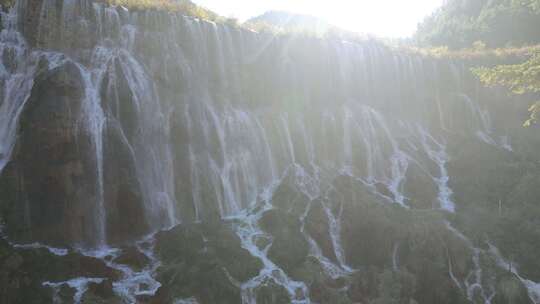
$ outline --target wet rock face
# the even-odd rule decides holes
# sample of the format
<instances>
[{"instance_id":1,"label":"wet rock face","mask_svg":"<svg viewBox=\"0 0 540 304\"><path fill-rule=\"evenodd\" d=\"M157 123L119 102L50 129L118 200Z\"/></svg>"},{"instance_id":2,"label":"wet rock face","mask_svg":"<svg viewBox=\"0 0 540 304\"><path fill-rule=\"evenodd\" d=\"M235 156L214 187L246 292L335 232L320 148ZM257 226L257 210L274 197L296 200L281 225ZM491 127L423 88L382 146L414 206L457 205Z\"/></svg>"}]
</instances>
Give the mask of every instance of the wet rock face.
<instances>
[{"instance_id":1,"label":"wet rock face","mask_svg":"<svg viewBox=\"0 0 540 304\"><path fill-rule=\"evenodd\" d=\"M330 227L329 220L323 205L323 201L318 200L311 203L310 209L307 215L305 222L305 228L308 234L311 236L321 249L323 255L328 258L334 263L338 263L338 262L332 242L330 234Z\"/></svg>"},{"instance_id":2,"label":"wet rock face","mask_svg":"<svg viewBox=\"0 0 540 304\"><path fill-rule=\"evenodd\" d=\"M98 286L91 286L91 290L105 298L112 291L106 285L119 278L120 274L106 266L102 261L71 252L64 256L55 256L45 249L15 249L5 241L0 239L0 303L52 303L54 294L52 289L43 285L44 282L59 282L69 279L83 276L99 278L103 278L104 282ZM73 299L74 290L65 285L60 289L59 296L69 302Z\"/></svg>"},{"instance_id":3,"label":"wet rock face","mask_svg":"<svg viewBox=\"0 0 540 304\"><path fill-rule=\"evenodd\" d=\"M106 280L100 283L90 283L88 287L88 291L84 294L82 299L82 303L94 303L115 304L120 304L121 300L117 299L113 291L113 286L111 280ZM73 299L73 296L67 300Z\"/></svg>"},{"instance_id":4,"label":"wet rock face","mask_svg":"<svg viewBox=\"0 0 540 304\"><path fill-rule=\"evenodd\" d=\"M96 214L96 207L101 199L98 181L98 162L96 151L96 136L89 126L93 118L86 108L89 102L79 66L69 61L51 70L44 68L38 70L30 96L20 117L19 138L11 160L0 180L0 201L9 234L17 239L28 242L38 241L58 245L80 244L86 246L94 245L100 224L106 226L106 238L111 245L135 239L148 231L140 188L135 169L135 161L116 118L112 113L104 123L103 142L103 202L106 213L102 215ZM99 221L100 216L104 218L104 224ZM131 117L129 113L123 117Z\"/></svg>"},{"instance_id":5,"label":"wet rock face","mask_svg":"<svg viewBox=\"0 0 540 304\"><path fill-rule=\"evenodd\" d=\"M123 251L123 252L118 258L114 259L115 263L126 265L135 270L138 271L142 270L145 266L149 264L149 260L148 257L134 247L129 247Z\"/></svg>"},{"instance_id":6,"label":"wet rock face","mask_svg":"<svg viewBox=\"0 0 540 304\"><path fill-rule=\"evenodd\" d=\"M305 237L301 232L301 222L297 216L278 210L270 210L264 214L260 222L262 228L273 237L271 246L268 252L268 257L288 273L292 273L296 268L302 265L305 261L309 252L309 246Z\"/></svg>"},{"instance_id":7,"label":"wet rock face","mask_svg":"<svg viewBox=\"0 0 540 304\"><path fill-rule=\"evenodd\" d=\"M21 17L19 26L27 41L33 47L54 50L58 50L79 58L81 49L92 47L96 44L98 31L95 24L83 22L74 16L83 16L89 19L96 19L92 15L92 6L90 2L88 3L67 2L54 0L25 0L19 1L21 5Z\"/></svg>"},{"instance_id":8,"label":"wet rock face","mask_svg":"<svg viewBox=\"0 0 540 304\"><path fill-rule=\"evenodd\" d=\"M497 289L500 291L495 296L492 302L497 304L501 303L516 303L533 304L527 293L527 291L515 276L508 274L504 274L501 278L498 283Z\"/></svg>"},{"instance_id":9,"label":"wet rock face","mask_svg":"<svg viewBox=\"0 0 540 304\"><path fill-rule=\"evenodd\" d=\"M262 266L259 260L252 256L240 246L240 241L229 224L223 224L211 227L198 225L179 226L169 231L159 233L157 237L156 251L162 262L162 266L158 270L158 278L163 285L158 292L158 298L162 299L163 303L171 303L175 299L195 297L199 303L240 303L240 289L237 284L244 282L256 275Z\"/></svg>"},{"instance_id":10,"label":"wet rock face","mask_svg":"<svg viewBox=\"0 0 540 304\"><path fill-rule=\"evenodd\" d=\"M449 164L449 170L452 176L460 176L451 180L451 185L455 192L455 198L462 211L459 215L460 222L467 226L477 226L475 234L486 236L495 242L505 257L512 257L515 263L520 265L520 274L534 281L540 280L539 262L534 253L540 250L540 245L537 241L540 236L538 229L537 220L540 215L540 208L538 208L538 198L540 194L540 168L537 162L529 158L516 159L516 155L505 151L494 151L485 145L479 145L473 142L462 142L456 149L455 157Z\"/></svg>"},{"instance_id":11,"label":"wet rock face","mask_svg":"<svg viewBox=\"0 0 540 304\"><path fill-rule=\"evenodd\" d=\"M134 240L148 231L148 225L145 215L142 195L140 189L140 184L137 178L136 171L134 163L135 161L123 136L122 131L118 126L117 122L110 118L107 121L107 127L104 135L105 139L104 156L104 200L107 213L106 212L107 241L112 244L116 244L123 243Z\"/></svg>"},{"instance_id":12,"label":"wet rock face","mask_svg":"<svg viewBox=\"0 0 540 304\"><path fill-rule=\"evenodd\" d=\"M23 239L45 241L55 244L66 244L80 241L92 233L88 228L92 226L87 218L90 210L84 206L90 201L84 201L85 193L91 192L93 163L89 162L90 156L85 150L84 142L88 142L88 137L83 134L77 134L77 125L84 97L84 89L78 68L72 63L68 63L52 70L39 72L25 109L20 118L19 139L7 173L2 184L7 194L4 205L8 210L7 224L11 232ZM18 198L18 200L9 200L9 198Z\"/></svg>"},{"instance_id":13,"label":"wet rock face","mask_svg":"<svg viewBox=\"0 0 540 304\"><path fill-rule=\"evenodd\" d=\"M264 304L273 304L288 303L290 300L289 296L286 290L282 287L272 282L268 282L260 286L256 291L257 293L257 303Z\"/></svg>"}]
</instances>

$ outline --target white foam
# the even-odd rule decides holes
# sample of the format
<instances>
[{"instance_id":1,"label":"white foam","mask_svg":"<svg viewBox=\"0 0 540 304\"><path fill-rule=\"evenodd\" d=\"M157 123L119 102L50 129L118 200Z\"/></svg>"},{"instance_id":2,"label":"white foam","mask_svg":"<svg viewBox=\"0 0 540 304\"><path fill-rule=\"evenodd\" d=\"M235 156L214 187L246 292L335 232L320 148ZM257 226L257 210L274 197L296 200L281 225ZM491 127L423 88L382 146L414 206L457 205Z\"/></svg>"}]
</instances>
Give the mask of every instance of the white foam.
<instances>
[{"instance_id":1,"label":"white foam","mask_svg":"<svg viewBox=\"0 0 540 304\"><path fill-rule=\"evenodd\" d=\"M473 243L464 235L456 229L448 222L446 222L446 227L456 236L463 241L471 251L471 255L473 264L473 268L466 277L464 281L465 290L468 300L472 302L477 294L479 295L484 302L484 304L490 304L496 293L494 285L487 285L483 277L483 273L480 261L480 256L482 251L478 248L474 247ZM451 263L449 259L449 272L452 279L459 288L462 286L452 272Z\"/></svg>"},{"instance_id":2,"label":"white foam","mask_svg":"<svg viewBox=\"0 0 540 304\"><path fill-rule=\"evenodd\" d=\"M174 304L198 304L198 302L195 298L191 297L192 298L182 299L178 299L174 301Z\"/></svg>"},{"instance_id":3,"label":"white foam","mask_svg":"<svg viewBox=\"0 0 540 304\"><path fill-rule=\"evenodd\" d=\"M33 243L31 244L12 244L13 247L19 249L46 249L51 253L58 256L66 256L69 252L69 250L64 248L58 248L45 245L44 245L40 243Z\"/></svg>"},{"instance_id":4,"label":"white foam","mask_svg":"<svg viewBox=\"0 0 540 304\"><path fill-rule=\"evenodd\" d=\"M503 258L498 248L493 245L488 241L489 251L494 257L497 263L502 269L511 271L524 285L528 292L529 297L532 302L536 304L540 303L540 282L535 282L528 279L522 277L519 273L517 265L513 265Z\"/></svg>"},{"instance_id":5,"label":"white foam","mask_svg":"<svg viewBox=\"0 0 540 304\"><path fill-rule=\"evenodd\" d=\"M432 177L438 188L438 199L441 209L453 213L455 212L455 205L452 199L453 192L448 185L449 179L448 172L446 167L449 157L446 151L446 147L444 144L440 143L422 127L418 125L419 135L420 133L421 143L425 151L432 161L435 162L439 169L439 177Z\"/></svg>"},{"instance_id":6,"label":"white foam","mask_svg":"<svg viewBox=\"0 0 540 304\"><path fill-rule=\"evenodd\" d=\"M150 262L141 271L136 271L125 265L113 261L122 254L122 250L117 248L103 247L96 250L80 250L80 253L86 256L93 257L101 260L109 267L118 271L123 274L118 281L113 282L113 290L120 298L129 303L135 303L137 300L137 296L153 296L162 285L154 278L160 263L155 256L153 251L155 239L151 235L136 243L137 249L147 257Z\"/></svg>"},{"instance_id":7,"label":"white foam","mask_svg":"<svg viewBox=\"0 0 540 304\"><path fill-rule=\"evenodd\" d=\"M59 290L63 285L67 285L71 288L75 289L75 292L73 300L75 304L81 303L81 299L88 289L89 284L93 283L98 284L102 283L106 279L98 278L87 278L81 277L75 278L67 281L59 282L45 282L41 285L52 288L54 291L53 300L55 304L59 302Z\"/></svg>"},{"instance_id":8,"label":"white foam","mask_svg":"<svg viewBox=\"0 0 540 304\"><path fill-rule=\"evenodd\" d=\"M311 303L307 286L302 282L295 281L288 277L286 273L269 259L267 255L267 250L272 244L261 250L257 245L257 240L266 235L258 226L258 222L262 215L271 208L270 205L265 205L260 211L250 214L245 214L241 223L236 226L237 233L240 238L243 248L249 251L251 255L257 258L262 262L263 266L258 275L244 283L241 284L242 304L249 304L256 303L256 294L257 288L270 281L284 288L288 293L292 303L299 304L307 304Z\"/></svg>"}]
</instances>

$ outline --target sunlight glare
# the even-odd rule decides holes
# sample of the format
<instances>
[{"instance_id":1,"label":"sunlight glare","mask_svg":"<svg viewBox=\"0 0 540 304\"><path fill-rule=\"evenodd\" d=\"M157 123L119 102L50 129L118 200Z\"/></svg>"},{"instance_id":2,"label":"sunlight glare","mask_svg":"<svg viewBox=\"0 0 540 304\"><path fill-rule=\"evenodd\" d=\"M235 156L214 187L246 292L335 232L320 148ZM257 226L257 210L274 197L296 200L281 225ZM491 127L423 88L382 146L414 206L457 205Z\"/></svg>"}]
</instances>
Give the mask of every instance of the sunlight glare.
<instances>
[{"instance_id":1,"label":"sunlight glare","mask_svg":"<svg viewBox=\"0 0 540 304\"><path fill-rule=\"evenodd\" d=\"M397 0L380 0L376 1L360 0L355 1L345 0L324 1L302 0L268 0L264 1L250 0L196 0L195 2L228 17L234 17L245 20L269 10L281 10L296 13L312 15L323 19L334 25L351 31L385 37L406 37L412 35L416 29L417 24L442 4L443 0L413 0L409 1Z\"/></svg>"}]
</instances>

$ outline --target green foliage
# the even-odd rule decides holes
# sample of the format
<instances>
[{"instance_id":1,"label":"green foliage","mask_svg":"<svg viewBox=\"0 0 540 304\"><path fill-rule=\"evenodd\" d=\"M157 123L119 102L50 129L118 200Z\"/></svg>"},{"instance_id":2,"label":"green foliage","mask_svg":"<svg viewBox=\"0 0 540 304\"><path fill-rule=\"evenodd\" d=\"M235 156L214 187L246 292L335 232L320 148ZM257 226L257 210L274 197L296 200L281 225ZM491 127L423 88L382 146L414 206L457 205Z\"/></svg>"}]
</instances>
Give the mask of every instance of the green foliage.
<instances>
[{"instance_id":1,"label":"green foliage","mask_svg":"<svg viewBox=\"0 0 540 304\"><path fill-rule=\"evenodd\" d=\"M401 48L400 51L409 51L413 53L418 53L427 56L438 58L465 60L477 60L491 62L502 62L510 60L514 60L517 58L526 58L540 51L540 45L521 47L513 48L509 47L501 48L487 48L483 42L476 41L471 48L465 48L457 50L451 49L447 46L429 47L422 48L408 47Z\"/></svg>"},{"instance_id":2,"label":"green foliage","mask_svg":"<svg viewBox=\"0 0 540 304\"><path fill-rule=\"evenodd\" d=\"M518 6L527 7L531 9L536 13L540 13L540 1L534 0L514 0L512 1L514 6Z\"/></svg>"},{"instance_id":3,"label":"green foliage","mask_svg":"<svg viewBox=\"0 0 540 304\"><path fill-rule=\"evenodd\" d=\"M189 0L101 0L109 5L122 6L132 10L162 10L174 12L179 12L191 16L205 20L228 22L228 19L224 18L209 10L195 4Z\"/></svg>"},{"instance_id":4,"label":"green foliage","mask_svg":"<svg viewBox=\"0 0 540 304\"><path fill-rule=\"evenodd\" d=\"M2 8L10 8L15 4L15 0L0 0L0 4Z\"/></svg>"},{"instance_id":5,"label":"green foliage","mask_svg":"<svg viewBox=\"0 0 540 304\"><path fill-rule=\"evenodd\" d=\"M507 65L500 65L492 68L482 67L473 69L473 73L476 74L483 83L490 86L495 86L497 85L507 87L515 94L534 93L540 92L540 52L535 54L528 60L521 64ZM530 106L529 111L531 115L530 119L525 122L525 126L529 126L537 122L540 114L540 101Z\"/></svg>"},{"instance_id":6,"label":"green foliage","mask_svg":"<svg viewBox=\"0 0 540 304\"><path fill-rule=\"evenodd\" d=\"M493 68L489 68L483 67L474 69L475 74L479 76L480 80L484 83L490 85L502 85L507 87L517 94L522 94L528 92L540 92L540 53L532 56L532 58L523 63L514 65L500 65Z\"/></svg>"},{"instance_id":7,"label":"green foliage","mask_svg":"<svg viewBox=\"0 0 540 304\"><path fill-rule=\"evenodd\" d=\"M511 48L512 45L530 45L540 43L540 0L449 0L437 11L420 24L415 38L419 45L432 47L420 51L436 57L455 57L463 59L495 57L522 56L526 54L531 55L530 59L521 64L501 65L492 68L484 67L473 69L473 73L485 84L491 86L503 86L508 88L514 93L519 94L540 92L540 51L538 46L532 47ZM540 114L540 101L530 106L529 110L531 114L530 119L525 122L525 127L537 122ZM495 49L491 49L487 47L500 47Z\"/></svg>"},{"instance_id":8,"label":"green foliage","mask_svg":"<svg viewBox=\"0 0 540 304\"><path fill-rule=\"evenodd\" d=\"M483 41L488 47L500 47L512 45L516 46L540 43L540 35L540 0L449 0L438 10L419 25L415 40L422 46L448 46L455 49L469 47L476 41Z\"/></svg>"},{"instance_id":9,"label":"green foliage","mask_svg":"<svg viewBox=\"0 0 540 304\"><path fill-rule=\"evenodd\" d=\"M411 297L416 287L416 277L406 271L394 271L389 269L385 269L379 275L378 297L369 303L372 304L413 304L417 302Z\"/></svg>"},{"instance_id":10,"label":"green foliage","mask_svg":"<svg viewBox=\"0 0 540 304\"><path fill-rule=\"evenodd\" d=\"M520 303L524 300L520 298L522 294L522 287L519 281L514 277L506 277L498 284L498 288L501 292L501 296L505 301L505 303L514 304Z\"/></svg>"},{"instance_id":11,"label":"green foliage","mask_svg":"<svg viewBox=\"0 0 540 304\"><path fill-rule=\"evenodd\" d=\"M380 276L379 294L380 294L379 298L378 298L371 303L375 304L399 304L400 295L401 291L401 285L397 274L389 270L385 270Z\"/></svg>"}]
</instances>

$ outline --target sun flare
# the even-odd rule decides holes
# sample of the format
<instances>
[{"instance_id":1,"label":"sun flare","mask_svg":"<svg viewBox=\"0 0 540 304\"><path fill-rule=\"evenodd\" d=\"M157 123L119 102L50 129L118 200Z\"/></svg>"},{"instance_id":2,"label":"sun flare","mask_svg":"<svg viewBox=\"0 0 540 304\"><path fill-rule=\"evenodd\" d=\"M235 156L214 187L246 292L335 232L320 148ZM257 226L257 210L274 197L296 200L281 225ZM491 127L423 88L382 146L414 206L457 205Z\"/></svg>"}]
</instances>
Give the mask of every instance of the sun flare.
<instances>
[{"instance_id":1,"label":"sun flare","mask_svg":"<svg viewBox=\"0 0 540 304\"><path fill-rule=\"evenodd\" d=\"M254 1L244 0L225 1L219 0L197 0L195 2L226 16L236 17L241 20L245 20L269 10L281 10L296 13L312 15L325 20L332 24L347 30L384 37L406 37L412 35L420 21L441 5L442 0L425 0L403 1L398 0L360 1L339 0L331 1L285 0Z\"/></svg>"}]
</instances>

